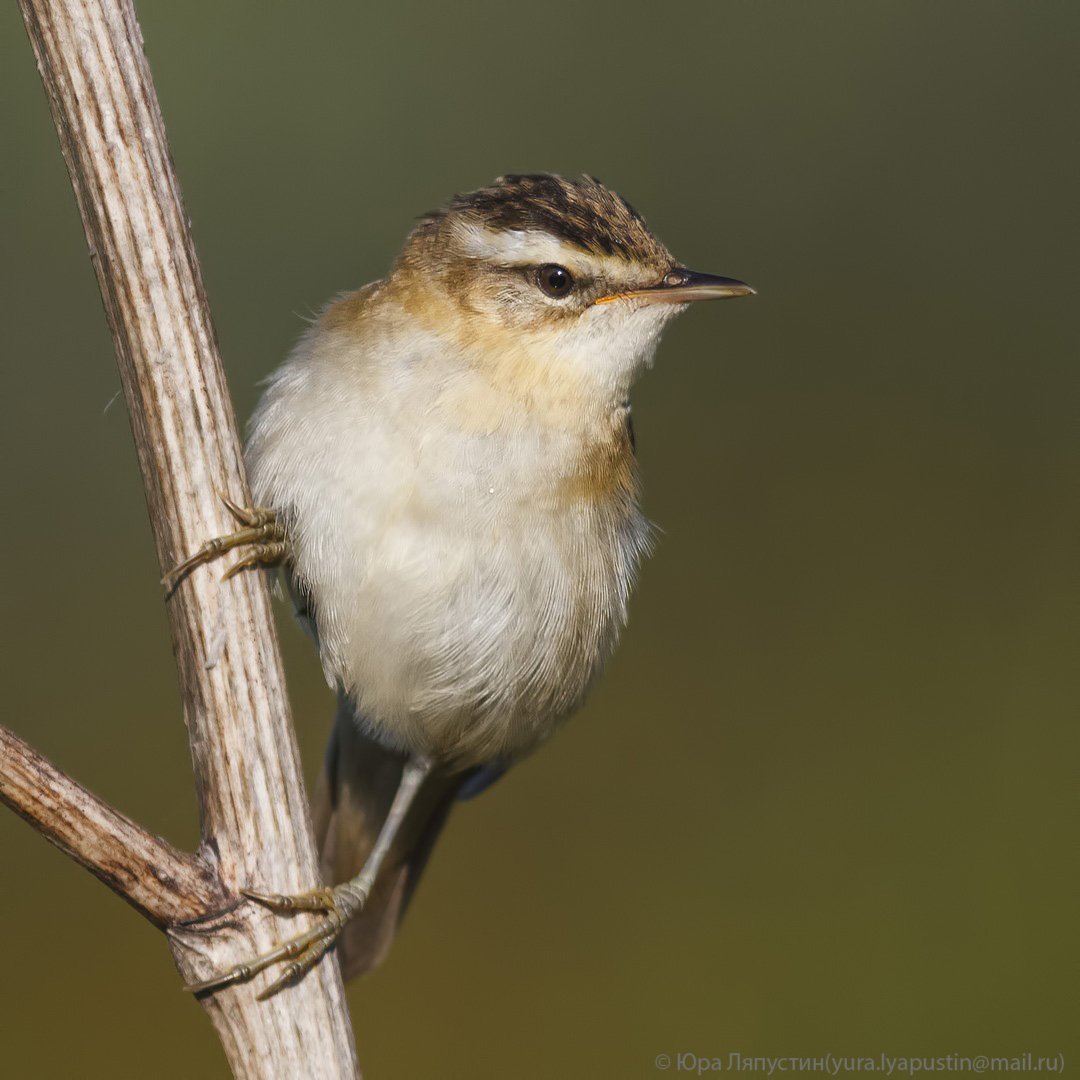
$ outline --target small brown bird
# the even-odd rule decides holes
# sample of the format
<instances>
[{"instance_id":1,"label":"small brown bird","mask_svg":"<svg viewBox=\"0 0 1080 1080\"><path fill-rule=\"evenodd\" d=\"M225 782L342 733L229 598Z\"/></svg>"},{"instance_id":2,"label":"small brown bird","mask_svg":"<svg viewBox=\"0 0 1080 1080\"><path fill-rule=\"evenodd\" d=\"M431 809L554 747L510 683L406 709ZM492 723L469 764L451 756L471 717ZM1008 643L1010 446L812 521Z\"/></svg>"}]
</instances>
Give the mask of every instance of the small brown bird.
<instances>
[{"instance_id":1,"label":"small brown bird","mask_svg":"<svg viewBox=\"0 0 1080 1080\"><path fill-rule=\"evenodd\" d=\"M295 897L248 893L274 909L323 911L319 926L268 954L191 989L206 990L246 979L279 961L289 961L263 996L312 967L336 941L345 975L370 969L383 958L432 845L454 800L476 793L547 739L578 706L617 642L638 563L649 547L650 527L641 512L628 396L634 380L650 365L663 326L690 301L750 295L747 284L682 268L628 203L594 178L502 176L492 186L459 196L418 223L389 275L330 304L270 382L252 421L247 456L257 509L231 507L246 528L208 544L169 576L169 582L232 547L253 545L237 567L283 562L298 612L315 636L327 680L339 693L339 709L314 807L325 881L342 883Z\"/></svg>"}]
</instances>

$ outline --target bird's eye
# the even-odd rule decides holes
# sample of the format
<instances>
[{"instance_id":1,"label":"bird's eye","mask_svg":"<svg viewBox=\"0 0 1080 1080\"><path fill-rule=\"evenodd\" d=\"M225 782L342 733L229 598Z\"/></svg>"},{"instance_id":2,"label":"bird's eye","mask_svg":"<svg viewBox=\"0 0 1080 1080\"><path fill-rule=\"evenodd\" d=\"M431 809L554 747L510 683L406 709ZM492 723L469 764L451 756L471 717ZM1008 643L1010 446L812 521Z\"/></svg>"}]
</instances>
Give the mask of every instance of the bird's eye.
<instances>
[{"instance_id":1,"label":"bird's eye","mask_svg":"<svg viewBox=\"0 0 1080 1080\"><path fill-rule=\"evenodd\" d=\"M542 291L547 295L553 298L562 298L568 295L573 289L573 278L569 271L560 265L552 264L546 264L537 270L537 283Z\"/></svg>"}]
</instances>

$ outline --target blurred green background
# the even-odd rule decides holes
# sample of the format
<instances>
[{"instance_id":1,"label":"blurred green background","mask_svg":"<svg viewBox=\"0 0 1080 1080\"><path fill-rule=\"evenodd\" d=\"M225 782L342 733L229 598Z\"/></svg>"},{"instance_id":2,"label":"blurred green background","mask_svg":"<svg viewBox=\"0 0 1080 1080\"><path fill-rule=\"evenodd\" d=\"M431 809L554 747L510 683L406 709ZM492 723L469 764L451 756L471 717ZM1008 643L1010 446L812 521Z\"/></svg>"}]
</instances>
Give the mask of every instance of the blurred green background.
<instances>
[{"instance_id":1,"label":"blurred green background","mask_svg":"<svg viewBox=\"0 0 1080 1080\"><path fill-rule=\"evenodd\" d=\"M417 214L504 171L593 172L627 196L688 265L750 280L757 299L693 310L672 327L634 401L648 512L665 531L641 581L625 643L583 712L552 745L453 817L386 968L349 990L362 1061L371 1078L652 1078L656 1054L1059 1054L1076 1059L1077 343L1077 4L1062 2L437 4L426 3L141 3L145 37L206 276L237 410L246 419L266 376L328 296L381 275ZM15 4L0 12L2 389L5 526L3 656L9 725L126 812L184 846L196 842L192 780L144 505L111 349L65 171ZM197 1004L183 996L161 936L6 811L0 814L0 1075L18 1077L219 1076L225 1062ZM313 653L281 608L290 685L309 777L317 767L333 707Z\"/></svg>"}]
</instances>

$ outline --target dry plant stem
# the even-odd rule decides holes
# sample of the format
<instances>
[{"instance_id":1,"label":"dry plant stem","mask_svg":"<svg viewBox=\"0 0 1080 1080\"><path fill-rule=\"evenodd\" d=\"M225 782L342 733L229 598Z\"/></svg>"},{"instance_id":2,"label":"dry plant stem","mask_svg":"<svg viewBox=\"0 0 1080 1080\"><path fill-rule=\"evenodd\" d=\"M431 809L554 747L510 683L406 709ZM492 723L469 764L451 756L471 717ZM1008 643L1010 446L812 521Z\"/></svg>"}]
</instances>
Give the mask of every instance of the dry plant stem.
<instances>
[{"instance_id":1,"label":"dry plant stem","mask_svg":"<svg viewBox=\"0 0 1080 1080\"><path fill-rule=\"evenodd\" d=\"M0 726L0 799L56 846L92 872L152 922L161 927L196 919L228 903L220 881L201 858L179 851L124 816L61 772L8 729Z\"/></svg>"},{"instance_id":2,"label":"dry plant stem","mask_svg":"<svg viewBox=\"0 0 1080 1080\"><path fill-rule=\"evenodd\" d=\"M19 0L77 199L114 343L142 473L159 562L165 569L231 526L216 491L249 502L236 427L193 246L131 0ZM251 572L220 584L216 574L199 569L181 583L167 604L202 821L201 862L232 901L246 885L285 893L310 889L320 881L265 581ZM352 1076L357 1073L352 1038L337 964L323 962L306 978L265 1002L256 1003L259 981L201 998L222 1042L234 1074L243 1077ZM168 931L173 954L186 983L274 946L282 931L278 919L246 902L220 918ZM310 915L297 915L293 931L309 926Z\"/></svg>"}]
</instances>

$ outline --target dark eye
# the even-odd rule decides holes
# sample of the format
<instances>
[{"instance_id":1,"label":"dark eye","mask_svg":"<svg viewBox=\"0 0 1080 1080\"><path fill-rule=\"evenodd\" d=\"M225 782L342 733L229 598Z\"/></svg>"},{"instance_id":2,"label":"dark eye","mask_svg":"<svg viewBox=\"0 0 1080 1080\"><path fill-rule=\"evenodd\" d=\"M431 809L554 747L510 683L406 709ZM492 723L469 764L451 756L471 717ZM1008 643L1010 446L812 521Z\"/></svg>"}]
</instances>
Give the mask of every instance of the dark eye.
<instances>
[{"instance_id":1,"label":"dark eye","mask_svg":"<svg viewBox=\"0 0 1080 1080\"><path fill-rule=\"evenodd\" d=\"M537 283L544 293L553 298L561 298L567 296L573 289L573 278L569 271L560 265L552 264L546 264L537 270Z\"/></svg>"}]
</instances>

